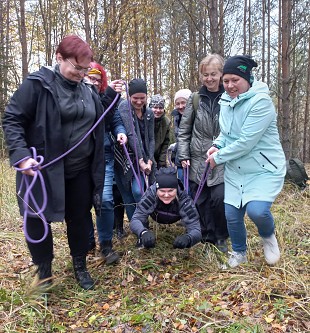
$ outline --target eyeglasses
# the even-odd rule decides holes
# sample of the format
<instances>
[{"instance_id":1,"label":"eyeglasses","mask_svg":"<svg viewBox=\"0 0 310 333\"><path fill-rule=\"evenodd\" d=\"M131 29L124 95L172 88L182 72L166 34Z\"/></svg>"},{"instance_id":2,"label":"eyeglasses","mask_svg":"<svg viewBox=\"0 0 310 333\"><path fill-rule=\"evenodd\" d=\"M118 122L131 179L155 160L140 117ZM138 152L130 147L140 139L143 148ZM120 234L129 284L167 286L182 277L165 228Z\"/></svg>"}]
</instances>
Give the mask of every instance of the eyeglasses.
<instances>
[{"instance_id":1,"label":"eyeglasses","mask_svg":"<svg viewBox=\"0 0 310 333\"><path fill-rule=\"evenodd\" d=\"M97 78L92 76L86 75L86 77L88 77L91 82L94 83L99 82L97 83L102 84L102 80L101 79L97 79Z\"/></svg>"},{"instance_id":2,"label":"eyeglasses","mask_svg":"<svg viewBox=\"0 0 310 333\"><path fill-rule=\"evenodd\" d=\"M74 69L80 73L84 73L84 74L88 72L91 68L87 67L89 68L84 68L80 66L75 65L67 58L66 60L71 64Z\"/></svg>"}]
</instances>

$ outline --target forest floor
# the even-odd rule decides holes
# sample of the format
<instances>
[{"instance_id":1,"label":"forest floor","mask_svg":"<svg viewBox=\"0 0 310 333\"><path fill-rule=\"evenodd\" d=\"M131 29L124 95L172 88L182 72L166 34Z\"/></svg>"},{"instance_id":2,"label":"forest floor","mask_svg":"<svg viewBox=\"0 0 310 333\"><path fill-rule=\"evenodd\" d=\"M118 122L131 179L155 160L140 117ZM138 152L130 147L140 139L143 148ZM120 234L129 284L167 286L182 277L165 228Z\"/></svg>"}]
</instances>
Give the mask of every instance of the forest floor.
<instances>
[{"instance_id":1,"label":"forest floor","mask_svg":"<svg viewBox=\"0 0 310 333\"><path fill-rule=\"evenodd\" d=\"M235 269L226 269L226 257L214 249L200 243L189 250L172 250L173 239L182 232L182 227L174 225L165 227L151 224L157 238L157 247L151 250L140 250L135 247L136 238L131 234L121 241L114 239L115 248L122 254L120 263L115 266L106 266L97 252L87 257L89 270L96 283L95 291L84 291L78 286L74 278L64 223L52 223L56 255L53 264L54 284L47 299L41 296L34 285L35 267L31 261L24 239L21 219L18 214L15 196L14 172L4 160L0 164L1 175L0 224L0 332L104 332L120 333L143 332L204 332L208 333L223 332L256 332L310 332L309 288L310 246L310 186L302 191L287 183L272 208L275 219L277 236L282 254L281 261L272 268L265 263L259 237L252 223L247 219L248 239L248 263Z\"/></svg>"}]
</instances>

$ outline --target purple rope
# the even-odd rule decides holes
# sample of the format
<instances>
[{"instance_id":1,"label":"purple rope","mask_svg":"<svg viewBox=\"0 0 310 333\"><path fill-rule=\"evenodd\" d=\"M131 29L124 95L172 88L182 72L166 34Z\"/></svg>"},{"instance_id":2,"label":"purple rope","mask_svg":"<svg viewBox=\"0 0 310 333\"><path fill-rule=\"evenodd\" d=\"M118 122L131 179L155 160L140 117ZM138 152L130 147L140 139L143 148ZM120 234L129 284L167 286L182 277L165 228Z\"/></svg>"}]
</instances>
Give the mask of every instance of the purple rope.
<instances>
[{"instance_id":1,"label":"purple rope","mask_svg":"<svg viewBox=\"0 0 310 333\"><path fill-rule=\"evenodd\" d=\"M24 171L28 170L32 168L34 172L34 176L30 176L23 174L20 187L18 193L19 194L24 184L26 189L23 200L24 213L23 220L23 231L27 240L32 243L38 243L42 241L47 237L48 231L48 224L44 216L43 211L45 210L47 203L47 196L46 189L44 181L42 174L38 169L42 164L44 160L43 156L39 155L37 157L36 148L31 147L33 158L38 161L38 165L22 169L15 166L16 171ZM44 228L44 233L41 239L35 240L30 237L27 231L27 217L40 217L42 221ZM33 195L32 190L36 182L38 177L39 177L42 192L43 202L40 208L38 204ZM30 198L36 211L36 212L30 211L29 204Z\"/></svg>"},{"instance_id":2,"label":"purple rope","mask_svg":"<svg viewBox=\"0 0 310 333\"><path fill-rule=\"evenodd\" d=\"M123 148L126 156L129 162L131 168L133 172L135 178L138 184L139 184L140 190L141 195L145 194L144 193L141 183L140 176L140 172L138 175L133 166L133 164L130 158L129 153L127 149L125 144L123 144ZM143 172L144 177L145 177L145 173Z\"/></svg>"},{"instance_id":3,"label":"purple rope","mask_svg":"<svg viewBox=\"0 0 310 333\"><path fill-rule=\"evenodd\" d=\"M186 168L183 168L183 174L184 188L187 194L189 193L189 165L187 165Z\"/></svg>"},{"instance_id":4,"label":"purple rope","mask_svg":"<svg viewBox=\"0 0 310 333\"><path fill-rule=\"evenodd\" d=\"M90 135L103 119L108 112L109 112L116 102L119 96L117 94L113 101L87 133L83 136L81 140L67 151L58 157L46 164L42 165L44 160L43 156L37 154L35 147L29 147L33 155L33 159L37 160L38 164L35 166L31 166L27 168L19 168L16 166L14 166L16 170L22 172L31 169L34 171L34 177L31 176L31 182L29 182L30 176L23 174L18 194L21 192L23 186L25 186L25 192L23 200L24 213L23 220L23 229L26 240L31 243L38 243L43 241L47 237L48 231L48 224L44 216L43 211L45 210L47 203L47 194L43 174L39 171L55 163L66 156L75 149ZM30 237L27 231L27 216L40 217L44 226L44 234L42 238L38 240L35 240ZM39 177L40 182L42 191L42 196L43 198L41 208L38 204L33 195L32 190L36 181ZM32 213L29 208L29 197L32 202L34 207L37 211ZM22 161L18 161L19 164Z\"/></svg>"},{"instance_id":5,"label":"purple rope","mask_svg":"<svg viewBox=\"0 0 310 333\"><path fill-rule=\"evenodd\" d=\"M194 200L194 203L195 205L200 195L206 181L208 177L211 170L210 164L208 163L207 163L202 176L196 192Z\"/></svg>"}]
</instances>

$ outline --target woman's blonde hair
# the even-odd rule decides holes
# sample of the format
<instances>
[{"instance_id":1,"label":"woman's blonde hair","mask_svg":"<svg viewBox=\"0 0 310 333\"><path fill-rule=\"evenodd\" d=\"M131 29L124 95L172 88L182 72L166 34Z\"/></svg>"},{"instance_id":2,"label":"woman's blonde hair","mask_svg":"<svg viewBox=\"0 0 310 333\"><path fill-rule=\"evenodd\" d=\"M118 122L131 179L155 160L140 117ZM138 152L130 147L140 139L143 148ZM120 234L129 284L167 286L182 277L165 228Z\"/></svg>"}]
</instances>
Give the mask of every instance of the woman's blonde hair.
<instances>
[{"instance_id":1,"label":"woman's blonde hair","mask_svg":"<svg viewBox=\"0 0 310 333\"><path fill-rule=\"evenodd\" d=\"M217 69L222 73L223 73L224 60L223 57L218 54L211 54L203 58L199 64L199 69L198 67L199 75L200 80L202 76L202 72L204 68L204 67L210 65L211 63L215 63L217 65Z\"/></svg>"}]
</instances>

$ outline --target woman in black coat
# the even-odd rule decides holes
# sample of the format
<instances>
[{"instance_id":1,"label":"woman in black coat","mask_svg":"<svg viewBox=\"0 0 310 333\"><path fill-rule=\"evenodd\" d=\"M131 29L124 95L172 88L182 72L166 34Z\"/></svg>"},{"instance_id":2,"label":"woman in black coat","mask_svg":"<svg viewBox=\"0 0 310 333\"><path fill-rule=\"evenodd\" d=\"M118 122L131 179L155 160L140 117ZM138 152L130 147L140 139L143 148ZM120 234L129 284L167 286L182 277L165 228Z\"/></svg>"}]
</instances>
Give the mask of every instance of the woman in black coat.
<instances>
[{"instance_id":1,"label":"woman in black coat","mask_svg":"<svg viewBox=\"0 0 310 333\"><path fill-rule=\"evenodd\" d=\"M11 164L23 170L23 174L30 180L35 173L35 167L39 162L32 157L30 147L34 147L39 155L44 157L44 164L51 162L74 146L90 129L103 113L102 102L110 104L117 95L111 87L106 93L105 101L100 101L98 94L87 87L83 80L93 58L93 54L88 44L76 35L69 35L62 40L56 50L57 65L51 68L43 67L37 72L30 74L14 94L6 109L3 121L3 126L10 157ZM83 289L93 289L94 283L86 267L86 256L88 249L88 230L87 217L93 204L98 211L100 207L104 178L104 124L101 122L87 139L69 154L41 171L43 176L47 192L47 205L43 213L47 223L48 232L44 239L44 223L38 216L28 216L25 227L28 235L26 239L33 261L38 267L39 283L44 284L50 283L52 275L51 266L53 256L53 241L50 222L65 220L67 225L67 235L76 279ZM42 203L42 190L37 182L32 192L37 203ZM23 192L18 197L21 214L24 214L23 201ZM17 190L20 185L22 176L21 172L17 172ZM30 201L30 209L37 210L34 204Z\"/></svg>"}]
</instances>

